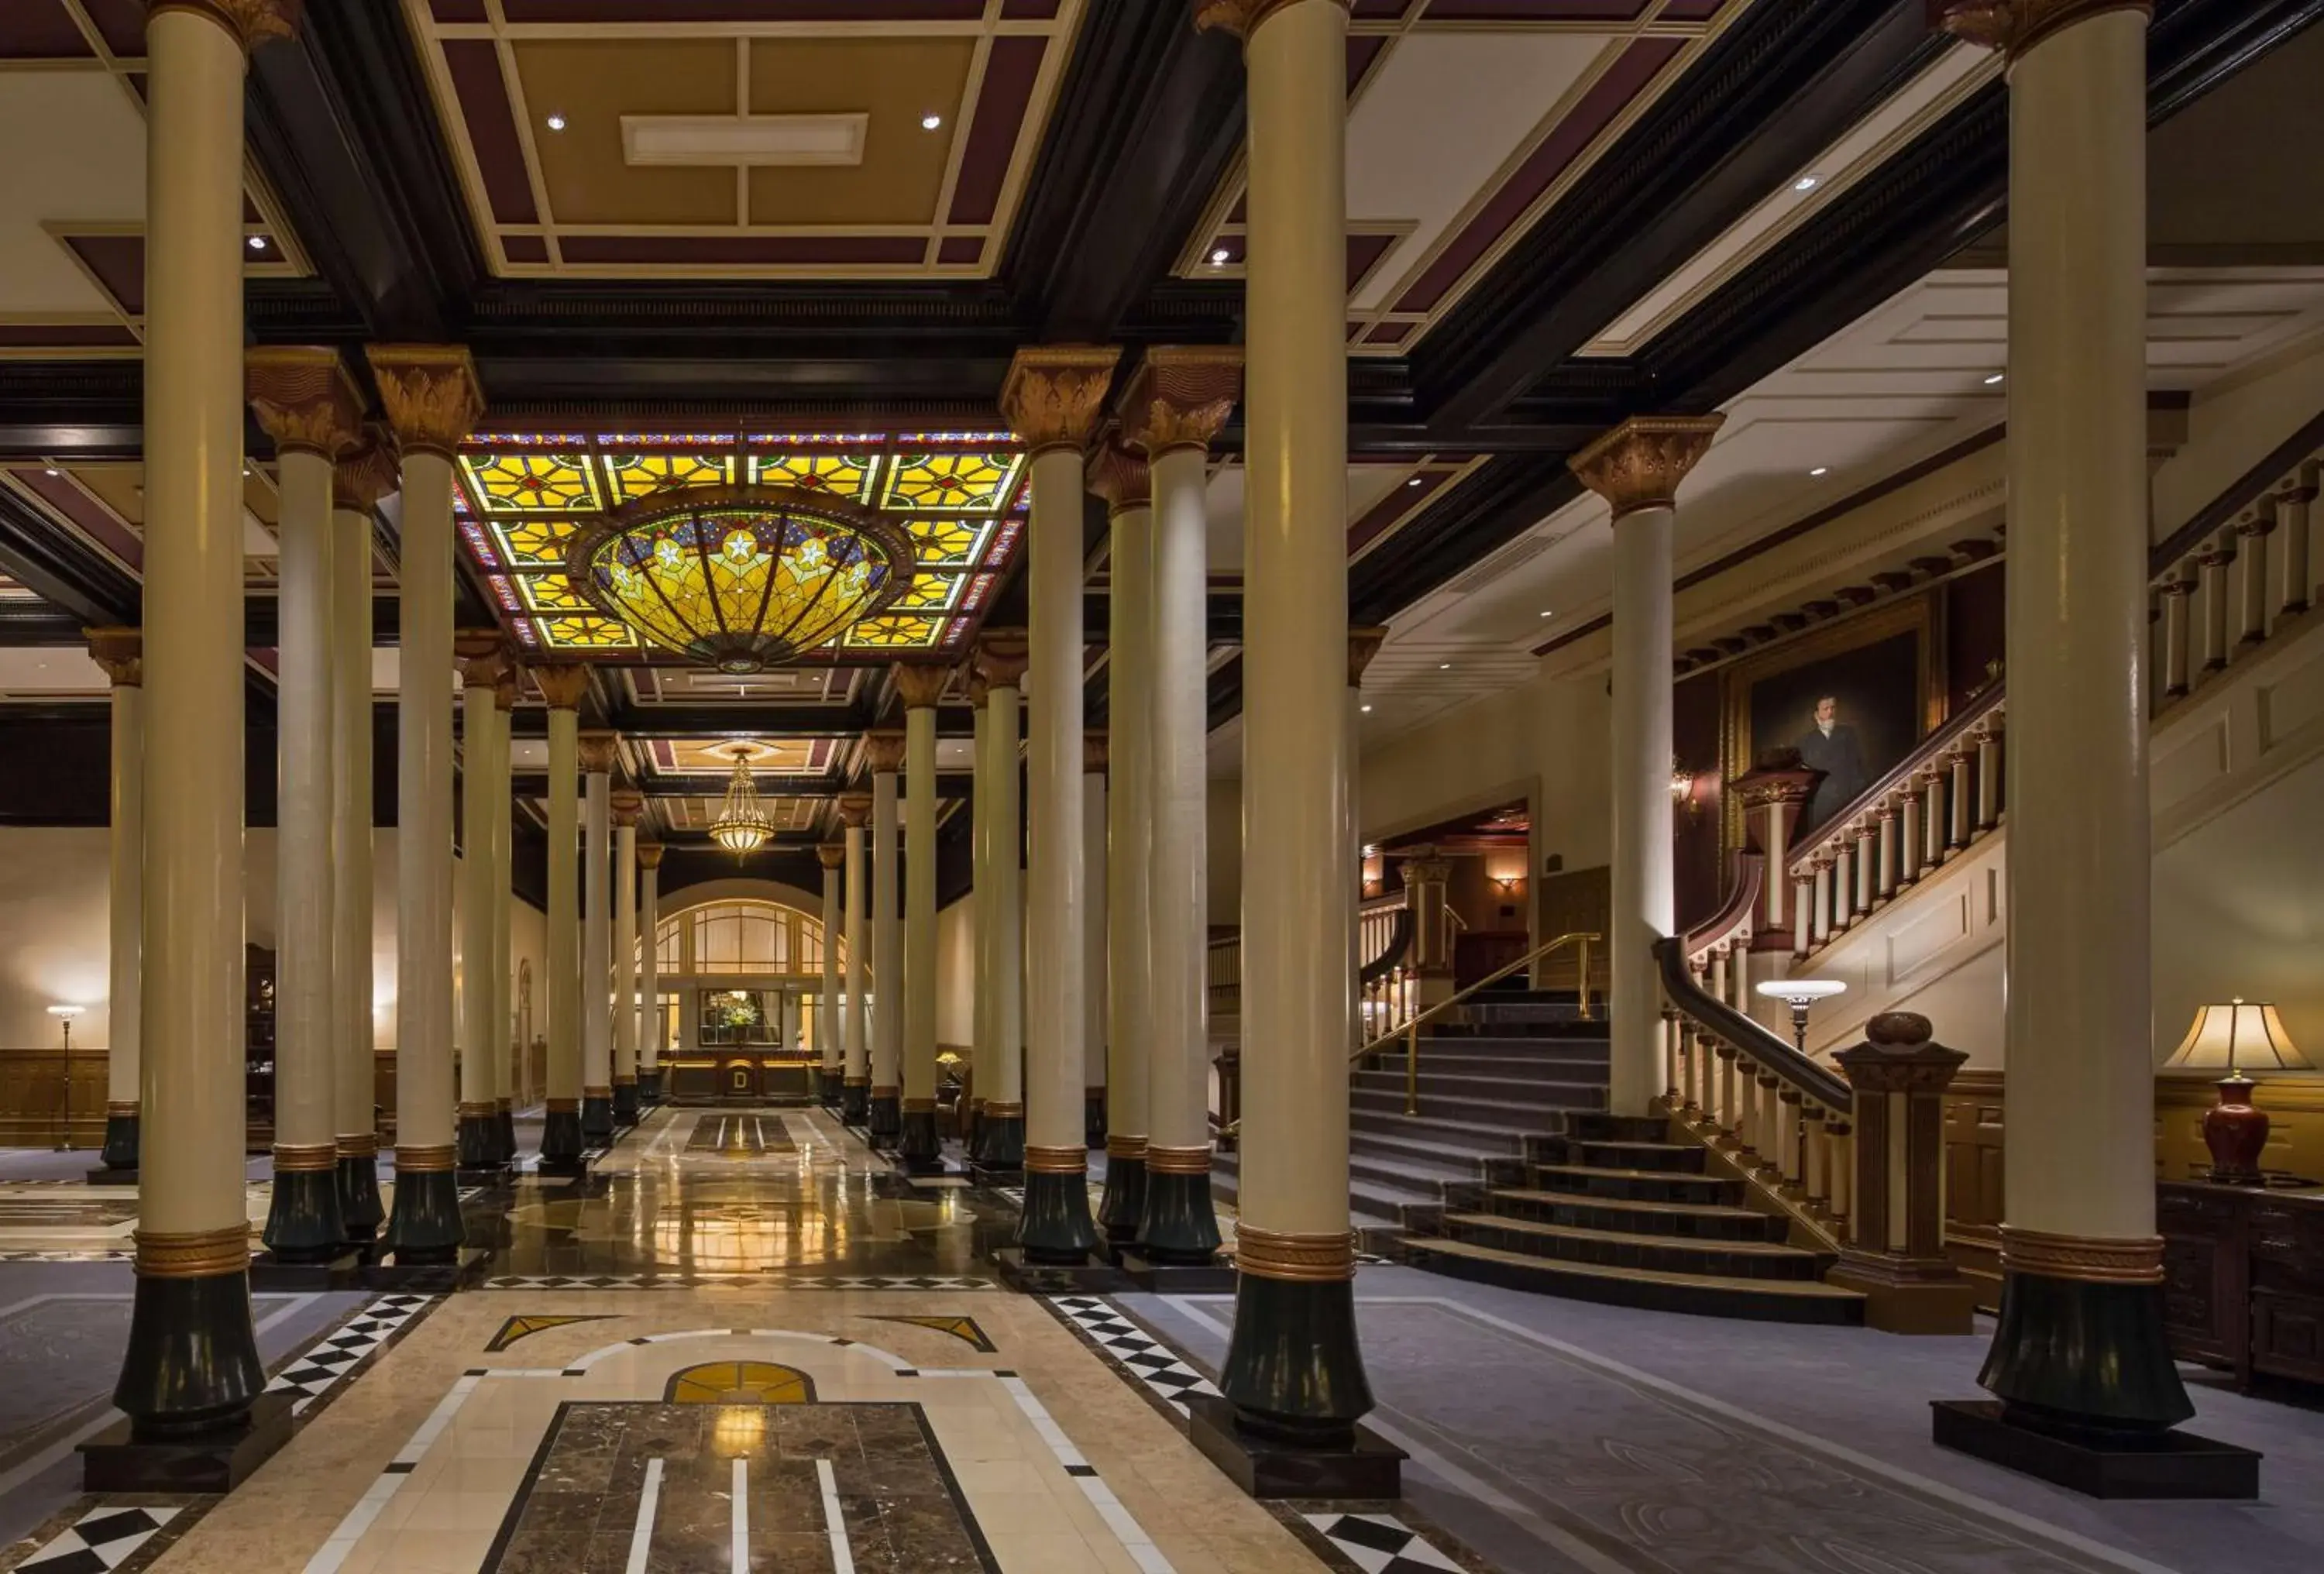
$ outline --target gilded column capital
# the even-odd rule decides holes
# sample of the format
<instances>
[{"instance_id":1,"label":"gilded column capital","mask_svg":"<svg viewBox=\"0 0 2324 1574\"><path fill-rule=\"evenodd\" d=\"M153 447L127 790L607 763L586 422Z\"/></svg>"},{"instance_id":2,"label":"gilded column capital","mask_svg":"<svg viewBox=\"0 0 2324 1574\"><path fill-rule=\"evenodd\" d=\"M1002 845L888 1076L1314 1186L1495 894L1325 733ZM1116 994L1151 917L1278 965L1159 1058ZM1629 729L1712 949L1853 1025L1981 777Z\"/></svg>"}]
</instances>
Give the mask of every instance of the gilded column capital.
<instances>
[{"instance_id":1,"label":"gilded column capital","mask_svg":"<svg viewBox=\"0 0 2324 1574\"><path fill-rule=\"evenodd\" d=\"M106 673L115 687L142 687L142 628L124 626L86 627L83 631L92 658Z\"/></svg>"},{"instance_id":2,"label":"gilded column capital","mask_svg":"<svg viewBox=\"0 0 2324 1574\"><path fill-rule=\"evenodd\" d=\"M367 425L355 444L337 456L333 474L333 508L368 516L383 498L399 490L400 477L387 434L377 425Z\"/></svg>"},{"instance_id":3,"label":"gilded column capital","mask_svg":"<svg viewBox=\"0 0 2324 1574\"><path fill-rule=\"evenodd\" d=\"M1628 419L1569 459L1569 468L1587 486L1610 503L1615 520L1641 510L1674 507L1677 488L1707 451L1725 418L1716 414L1703 417L1637 416Z\"/></svg>"},{"instance_id":4,"label":"gilded column capital","mask_svg":"<svg viewBox=\"0 0 2324 1574\"><path fill-rule=\"evenodd\" d=\"M838 871L843 866L845 855L844 843L824 842L817 845L816 851L820 866L827 871Z\"/></svg>"},{"instance_id":5,"label":"gilded column capital","mask_svg":"<svg viewBox=\"0 0 2324 1574\"><path fill-rule=\"evenodd\" d=\"M613 824L618 827L635 827L645 814L646 801L642 792L633 788L623 788L613 791L610 796L609 809Z\"/></svg>"},{"instance_id":6,"label":"gilded column capital","mask_svg":"<svg viewBox=\"0 0 2324 1574\"><path fill-rule=\"evenodd\" d=\"M494 686L496 707L503 713L512 713L516 706L519 692L519 670L512 658L504 662Z\"/></svg>"},{"instance_id":7,"label":"gilded column capital","mask_svg":"<svg viewBox=\"0 0 2324 1574\"><path fill-rule=\"evenodd\" d=\"M1352 689L1360 687L1363 676L1370 662L1377 654L1389 631L1385 625L1351 625L1348 631L1348 686Z\"/></svg>"},{"instance_id":8,"label":"gilded column capital","mask_svg":"<svg viewBox=\"0 0 2324 1574\"><path fill-rule=\"evenodd\" d=\"M581 769L585 774L610 774L618 768L618 733L609 730L591 730L578 734L578 757Z\"/></svg>"},{"instance_id":9,"label":"gilded column capital","mask_svg":"<svg viewBox=\"0 0 2324 1574\"><path fill-rule=\"evenodd\" d=\"M1275 13L1296 3L1300 0L1194 0L1194 21L1197 30L1222 29L1247 39L1254 30ZM1350 0L1314 0L1318 3L1337 5L1342 10L1350 10Z\"/></svg>"},{"instance_id":10,"label":"gilded column capital","mask_svg":"<svg viewBox=\"0 0 2324 1574\"><path fill-rule=\"evenodd\" d=\"M2151 16L2151 0L1929 0L1931 24L1975 46L2003 50L2012 62L2048 36L2103 13L2129 10Z\"/></svg>"},{"instance_id":11,"label":"gilded column capital","mask_svg":"<svg viewBox=\"0 0 2324 1574\"><path fill-rule=\"evenodd\" d=\"M1093 435L1120 351L1118 346L1075 345L1023 346L1015 354L1000 396L1000 408L1015 433L1035 455L1052 448L1084 449Z\"/></svg>"},{"instance_id":12,"label":"gilded column capital","mask_svg":"<svg viewBox=\"0 0 2324 1574\"><path fill-rule=\"evenodd\" d=\"M1146 455L1125 446L1117 436L1102 442L1091 450L1085 466L1085 490L1105 501L1110 516L1151 507L1150 476Z\"/></svg>"},{"instance_id":13,"label":"gilded column capital","mask_svg":"<svg viewBox=\"0 0 2324 1574\"><path fill-rule=\"evenodd\" d=\"M950 667L899 663L892 668L897 689L906 710L930 709L936 707L953 674Z\"/></svg>"},{"instance_id":14,"label":"gilded column capital","mask_svg":"<svg viewBox=\"0 0 2324 1574\"><path fill-rule=\"evenodd\" d=\"M659 842L641 841L636 849L638 861L641 868L648 872L657 870L661 864L665 850L664 845Z\"/></svg>"},{"instance_id":15,"label":"gilded column capital","mask_svg":"<svg viewBox=\"0 0 2324 1574\"><path fill-rule=\"evenodd\" d=\"M267 41L294 37L305 0L149 0L148 19L165 12L183 12L208 16L234 33L246 52Z\"/></svg>"},{"instance_id":16,"label":"gilded column capital","mask_svg":"<svg viewBox=\"0 0 2324 1574\"><path fill-rule=\"evenodd\" d=\"M1406 886L1428 885L1443 885L1449 881L1451 874L1451 861L1431 852L1400 860L1401 871Z\"/></svg>"},{"instance_id":17,"label":"gilded column capital","mask_svg":"<svg viewBox=\"0 0 2324 1574\"><path fill-rule=\"evenodd\" d=\"M1123 391L1118 407L1124 443L1145 453L1149 460L1178 447L1206 449L1226 422L1240 395L1244 356L1240 345L1213 346L1157 346L1147 351Z\"/></svg>"},{"instance_id":18,"label":"gilded column capital","mask_svg":"<svg viewBox=\"0 0 2324 1574\"><path fill-rule=\"evenodd\" d=\"M978 640L973 658L976 668L991 688L1019 688L1029 658L1027 637L1023 630L1001 630L988 631Z\"/></svg>"},{"instance_id":19,"label":"gilded column capital","mask_svg":"<svg viewBox=\"0 0 2324 1574\"><path fill-rule=\"evenodd\" d=\"M576 711L589 687L589 669L586 665L575 663L534 666L530 669L535 682L551 710Z\"/></svg>"},{"instance_id":20,"label":"gilded column capital","mask_svg":"<svg viewBox=\"0 0 2324 1574\"><path fill-rule=\"evenodd\" d=\"M975 669L972 661L966 669L965 691L973 708L982 711L989 701L990 685L982 674Z\"/></svg>"},{"instance_id":21,"label":"gilded column capital","mask_svg":"<svg viewBox=\"0 0 2324 1574\"><path fill-rule=\"evenodd\" d=\"M1084 733L1083 761L1084 775L1104 775L1110 767L1108 733L1102 730L1085 730Z\"/></svg>"},{"instance_id":22,"label":"gilded column capital","mask_svg":"<svg viewBox=\"0 0 2324 1574\"><path fill-rule=\"evenodd\" d=\"M867 733L865 739L867 758L871 770L875 774L894 774L902 769L906 750L906 736L901 731L880 731Z\"/></svg>"},{"instance_id":23,"label":"gilded column capital","mask_svg":"<svg viewBox=\"0 0 2324 1574\"><path fill-rule=\"evenodd\" d=\"M327 346L255 346L245 351L245 396L260 423L281 452L308 452L332 460L361 442L363 405L360 391L337 352Z\"/></svg>"},{"instance_id":24,"label":"gilded column capital","mask_svg":"<svg viewBox=\"0 0 2324 1574\"><path fill-rule=\"evenodd\" d=\"M366 354L399 446L404 453L432 452L450 458L483 413L484 402L472 357L466 347L456 345L383 345L367 346Z\"/></svg>"},{"instance_id":25,"label":"gilded column capital","mask_svg":"<svg viewBox=\"0 0 2324 1574\"><path fill-rule=\"evenodd\" d=\"M860 829L869 823L873 805L871 795L862 792L851 792L841 796L835 802L844 826L853 829Z\"/></svg>"},{"instance_id":26,"label":"gilded column capital","mask_svg":"<svg viewBox=\"0 0 2324 1574\"><path fill-rule=\"evenodd\" d=\"M507 668L508 658L506 649L498 632L491 630L472 630L457 632L454 644L455 656L460 664L465 688L496 687Z\"/></svg>"}]
</instances>

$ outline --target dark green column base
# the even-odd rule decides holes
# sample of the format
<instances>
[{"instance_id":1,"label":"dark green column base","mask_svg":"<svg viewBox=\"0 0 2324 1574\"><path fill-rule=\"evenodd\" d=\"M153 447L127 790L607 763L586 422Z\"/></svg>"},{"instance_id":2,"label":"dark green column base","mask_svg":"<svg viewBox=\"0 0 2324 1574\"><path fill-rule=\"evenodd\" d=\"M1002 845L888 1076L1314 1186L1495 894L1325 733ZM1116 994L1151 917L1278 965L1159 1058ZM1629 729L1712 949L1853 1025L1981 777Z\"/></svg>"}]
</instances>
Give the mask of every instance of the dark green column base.
<instances>
[{"instance_id":1,"label":"dark green column base","mask_svg":"<svg viewBox=\"0 0 2324 1574\"><path fill-rule=\"evenodd\" d=\"M580 1113L576 1110L552 1110L546 1114L540 1149L541 1168L554 1170L576 1170L579 1166L584 1146Z\"/></svg>"},{"instance_id":2,"label":"dark green column base","mask_svg":"<svg viewBox=\"0 0 2324 1574\"><path fill-rule=\"evenodd\" d=\"M1147 1178L1144 1159L1109 1155L1098 1220L1110 1241L1119 1246L1136 1241L1145 1206Z\"/></svg>"},{"instance_id":3,"label":"dark green column base","mask_svg":"<svg viewBox=\"0 0 2324 1574\"><path fill-rule=\"evenodd\" d=\"M580 1115L580 1129L585 1146L610 1146L613 1136L613 1104L610 1097L584 1096Z\"/></svg>"},{"instance_id":4,"label":"dark green column base","mask_svg":"<svg viewBox=\"0 0 2324 1574\"><path fill-rule=\"evenodd\" d=\"M496 1130L495 1141L499 1162L503 1164L513 1164L517 1155L517 1147L512 1109L503 1109L497 1111L494 1119Z\"/></svg>"},{"instance_id":5,"label":"dark green column base","mask_svg":"<svg viewBox=\"0 0 2324 1574\"><path fill-rule=\"evenodd\" d=\"M869 1102L868 1129L875 1146L890 1146L900 1137L900 1099L893 1094L872 1097Z\"/></svg>"},{"instance_id":6,"label":"dark green column base","mask_svg":"<svg viewBox=\"0 0 2324 1574\"><path fill-rule=\"evenodd\" d=\"M1142 1253L1152 1262L1175 1265L1205 1265L1214 1260L1221 1244L1207 1170L1198 1174L1165 1173L1148 1168L1145 1178L1145 1197L1137 1236Z\"/></svg>"},{"instance_id":7,"label":"dark green column base","mask_svg":"<svg viewBox=\"0 0 2324 1574\"><path fill-rule=\"evenodd\" d=\"M1025 1127L1023 1116L1001 1117L988 1116L980 1122L978 1145L974 1161L980 1167L993 1170L1019 1170L1023 1166Z\"/></svg>"},{"instance_id":8,"label":"dark green column base","mask_svg":"<svg viewBox=\"0 0 2324 1574\"><path fill-rule=\"evenodd\" d=\"M1314 1282L1274 1279L1246 1273L1239 1278L1233 1330L1218 1386L1233 1406L1238 1425L1259 1436L1313 1448L1347 1448L1354 1437L1355 1422L1374 1405L1360 1356L1353 1308L1352 1278Z\"/></svg>"},{"instance_id":9,"label":"dark green column base","mask_svg":"<svg viewBox=\"0 0 2324 1574\"><path fill-rule=\"evenodd\" d=\"M1093 1150L1102 1150L1105 1146L1108 1125L1106 1090L1102 1087L1085 1089L1084 1146Z\"/></svg>"},{"instance_id":10,"label":"dark green column base","mask_svg":"<svg viewBox=\"0 0 2324 1574\"><path fill-rule=\"evenodd\" d=\"M918 1166L934 1167L941 1164L941 1146L937 1132L936 1114L933 1110L906 1112L901 1115L898 1153L908 1164Z\"/></svg>"},{"instance_id":11,"label":"dark green column base","mask_svg":"<svg viewBox=\"0 0 2324 1574\"><path fill-rule=\"evenodd\" d=\"M661 1072L657 1068L650 1071L641 1071L637 1079L641 1102L647 1107L659 1107L664 1100Z\"/></svg>"},{"instance_id":12,"label":"dark green column base","mask_svg":"<svg viewBox=\"0 0 2324 1574\"><path fill-rule=\"evenodd\" d=\"M2007 1421L2052 1431L2086 1432L2154 1431L2190 1419L2195 1413L2172 1359L2165 1328L2163 1286L2094 1283L2008 1271L2005 1275L2000 1318L1978 1381L2003 1402Z\"/></svg>"},{"instance_id":13,"label":"dark green column base","mask_svg":"<svg viewBox=\"0 0 2324 1574\"><path fill-rule=\"evenodd\" d=\"M230 1430L244 1422L267 1380L257 1346L245 1269L200 1277L136 1277L134 1295L132 1326L113 1401L131 1420L133 1436L139 1441L161 1441Z\"/></svg>"},{"instance_id":14,"label":"dark green column base","mask_svg":"<svg viewBox=\"0 0 2324 1574\"><path fill-rule=\"evenodd\" d=\"M456 1129L457 1164L463 1170L484 1170L497 1167L498 1126L496 1115L461 1116Z\"/></svg>"},{"instance_id":15,"label":"dark green column base","mask_svg":"<svg viewBox=\"0 0 2324 1574\"><path fill-rule=\"evenodd\" d=\"M1078 1264L1097 1249L1101 1239L1089 1210L1085 1174L1077 1171L1068 1174L1029 1172L1025 1176L1025 1200L1015 1238L1028 1263Z\"/></svg>"},{"instance_id":16,"label":"dark green column base","mask_svg":"<svg viewBox=\"0 0 2324 1574\"><path fill-rule=\"evenodd\" d=\"M836 1069L825 1069L820 1078L818 1087L818 1100L826 1109L839 1115L844 1109L845 1099L845 1084L844 1073Z\"/></svg>"},{"instance_id":17,"label":"dark green column base","mask_svg":"<svg viewBox=\"0 0 2324 1574\"><path fill-rule=\"evenodd\" d=\"M103 1166L108 1169L134 1171L139 1165L140 1142L140 1117L134 1114L108 1116L100 1156Z\"/></svg>"},{"instance_id":18,"label":"dark green column base","mask_svg":"<svg viewBox=\"0 0 2324 1574\"><path fill-rule=\"evenodd\" d=\"M466 1236L457 1201L457 1179L451 1170L397 1174L392 1217L389 1220L385 1244L402 1266L454 1263Z\"/></svg>"},{"instance_id":19,"label":"dark green column base","mask_svg":"<svg viewBox=\"0 0 2324 1574\"><path fill-rule=\"evenodd\" d=\"M342 1218L336 1166L331 1170L276 1172L272 1182L269 1214L263 1234L263 1242L280 1262L302 1264L326 1261L345 1251L347 1236Z\"/></svg>"},{"instance_id":20,"label":"dark green column base","mask_svg":"<svg viewBox=\"0 0 2324 1574\"><path fill-rule=\"evenodd\" d=\"M616 1082L613 1091L613 1116L617 1126L632 1127L637 1124L641 1113L637 1085L633 1082L626 1083Z\"/></svg>"},{"instance_id":21,"label":"dark green column base","mask_svg":"<svg viewBox=\"0 0 2324 1574\"><path fill-rule=\"evenodd\" d=\"M867 1124L869 1100L868 1084L858 1082L844 1082L841 1092L840 1112L843 1124L860 1127Z\"/></svg>"},{"instance_id":22,"label":"dark green column base","mask_svg":"<svg viewBox=\"0 0 2324 1574\"><path fill-rule=\"evenodd\" d=\"M376 1156L355 1157L343 1155L337 1161L335 1177L342 1229L346 1241L362 1245L374 1239L384 1220L384 1209L379 1186Z\"/></svg>"}]
</instances>

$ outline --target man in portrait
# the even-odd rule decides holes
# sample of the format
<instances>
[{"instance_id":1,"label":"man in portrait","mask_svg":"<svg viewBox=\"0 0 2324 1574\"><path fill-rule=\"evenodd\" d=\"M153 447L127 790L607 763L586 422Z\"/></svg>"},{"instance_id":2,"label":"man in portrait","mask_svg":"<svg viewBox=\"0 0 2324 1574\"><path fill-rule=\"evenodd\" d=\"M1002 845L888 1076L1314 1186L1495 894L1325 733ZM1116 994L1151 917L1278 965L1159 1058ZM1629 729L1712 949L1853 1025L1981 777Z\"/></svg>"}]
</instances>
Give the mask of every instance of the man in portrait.
<instances>
[{"instance_id":1,"label":"man in portrait","mask_svg":"<svg viewBox=\"0 0 2324 1574\"><path fill-rule=\"evenodd\" d=\"M1807 805L1804 820L1807 826L1820 825L1856 799L1870 784L1857 729L1839 720L1837 696L1824 694L1814 702L1813 723L1800 738L1796 745L1803 766L1824 772Z\"/></svg>"}]
</instances>

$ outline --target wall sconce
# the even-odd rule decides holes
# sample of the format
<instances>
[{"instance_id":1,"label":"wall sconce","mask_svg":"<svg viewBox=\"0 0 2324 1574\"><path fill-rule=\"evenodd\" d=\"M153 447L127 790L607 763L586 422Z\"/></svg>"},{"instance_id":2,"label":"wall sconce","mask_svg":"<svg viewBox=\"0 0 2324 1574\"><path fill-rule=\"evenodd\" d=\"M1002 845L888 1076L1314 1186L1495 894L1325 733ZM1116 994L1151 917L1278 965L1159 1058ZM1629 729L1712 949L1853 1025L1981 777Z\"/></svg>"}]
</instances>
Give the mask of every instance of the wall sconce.
<instances>
[{"instance_id":1,"label":"wall sconce","mask_svg":"<svg viewBox=\"0 0 2324 1574\"><path fill-rule=\"evenodd\" d=\"M1526 862L1523 855L1500 855L1488 858L1483 868L1487 879L1505 898L1514 898L1522 888L1526 875Z\"/></svg>"},{"instance_id":2,"label":"wall sconce","mask_svg":"<svg viewBox=\"0 0 2324 1574\"><path fill-rule=\"evenodd\" d=\"M1674 756L1670 782L1670 789L1674 809L1683 811L1689 821L1692 822L1699 815L1700 804L1695 793L1696 774L1680 765Z\"/></svg>"}]
</instances>

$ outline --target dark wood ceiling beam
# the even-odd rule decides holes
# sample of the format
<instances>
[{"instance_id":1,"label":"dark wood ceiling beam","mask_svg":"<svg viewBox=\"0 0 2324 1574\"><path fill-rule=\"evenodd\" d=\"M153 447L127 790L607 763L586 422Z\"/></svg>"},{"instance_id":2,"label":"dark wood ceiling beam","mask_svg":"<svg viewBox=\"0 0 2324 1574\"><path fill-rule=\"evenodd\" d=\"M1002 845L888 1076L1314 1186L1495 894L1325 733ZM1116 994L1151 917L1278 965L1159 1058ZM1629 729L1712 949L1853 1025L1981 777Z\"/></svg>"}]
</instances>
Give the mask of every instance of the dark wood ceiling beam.
<instances>
[{"instance_id":1,"label":"dark wood ceiling beam","mask_svg":"<svg viewBox=\"0 0 2324 1574\"><path fill-rule=\"evenodd\" d=\"M34 593L58 612L82 624L135 624L141 620L142 589L135 579L13 492L0 490L0 569Z\"/></svg>"}]
</instances>

